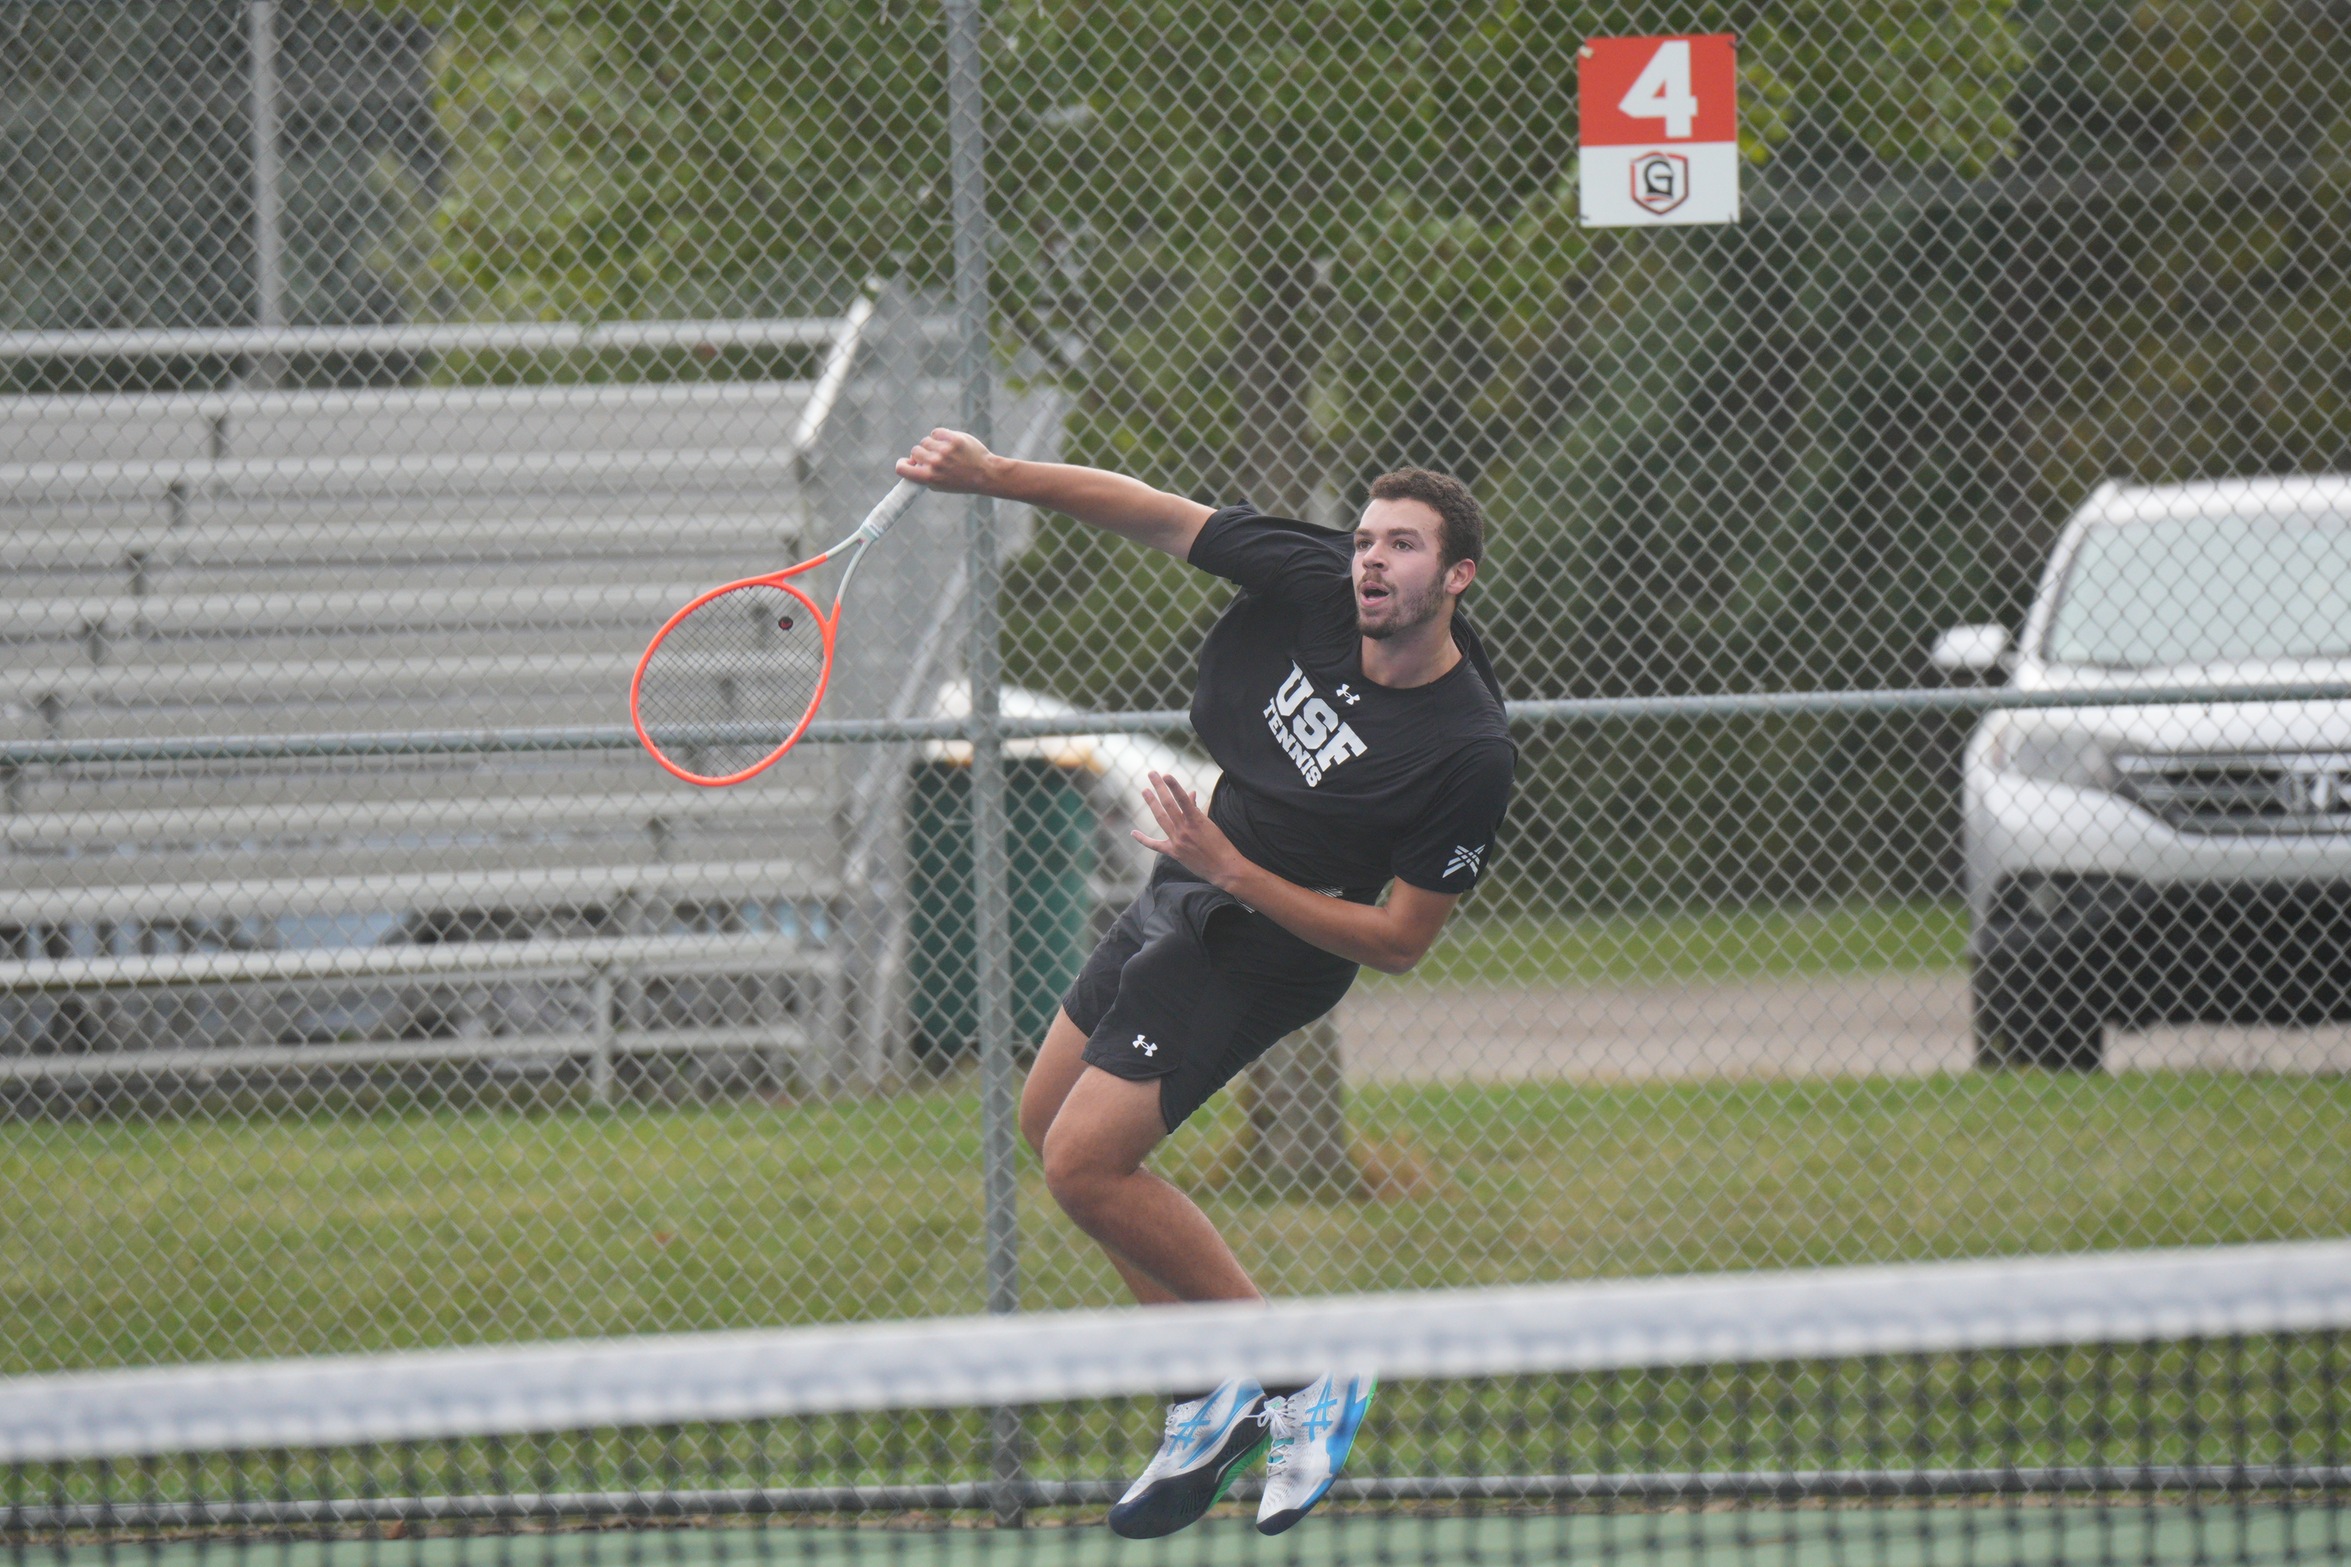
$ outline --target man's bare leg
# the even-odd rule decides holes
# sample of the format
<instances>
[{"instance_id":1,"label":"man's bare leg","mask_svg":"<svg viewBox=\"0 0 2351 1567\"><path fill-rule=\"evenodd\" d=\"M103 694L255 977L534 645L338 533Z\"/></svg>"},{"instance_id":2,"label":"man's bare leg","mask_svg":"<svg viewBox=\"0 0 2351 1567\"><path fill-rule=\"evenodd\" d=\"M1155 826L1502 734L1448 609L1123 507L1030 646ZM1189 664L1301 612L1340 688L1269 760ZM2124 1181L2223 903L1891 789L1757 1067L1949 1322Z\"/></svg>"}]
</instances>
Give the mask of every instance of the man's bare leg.
<instances>
[{"instance_id":1,"label":"man's bare leg","mask_svg":"<svg viewBox=\"0 0 2351 1567\"><path fill-rule=\"evenodd\" d=\"M1061 1207L1087 1234L1183 1301L1263 1299L1207 1216L1179 1188L1140 1166L1167 1134L1160 1112L1160 1085L1156 1080L1131 1081L1088 1065L1071 1086L1044 1139L1043 1156L1047 1186Z\"/></svg>"},{"instance_id":2,"label":"man's bare leg","mask_svg":"<svg viewBox=\"0 0 2351 1567\"><path fill-rule=\"evenodd\" d=\"M1046 1135L1070 1088L1087 1068L1081 1056L1088 1037L1058 1008L1024 1082L1018 1118L1023 1138L1042 1160ZM1180 1297L1111 1246L1101 1248L1138 1303L1147 1305L1176 1303Z\"/></svg>"},{"instance_id":3,"label":"man's bare leg","mask_svg":"<svg viewBox=\"0 0 2351 1567\"><path fill-rule=\"evenodd\" d=\"M1020 1107L1020 1129L1031 1149L1042 1159L1046 1136L1069 1091L1086 1068L1082 1055L1087 1036L1058 1009L1025 1080ZM1110 1245L1097 1241L1139 1304L1175 1304L1181 1297Z\"/></svg>"},{"instance_id":4,"label":"man's bare leg","mask_svg":"<svg viewBox=\"0 0 2351 1567\"><path fill-rule=\"evenodd\" d=\"M1020 1132L1040 1158L1044 1158L1044 1140L1079 1077L1086 1075L1086 1034L1057 1009L1020 1092ZM1110 1243L1088 1232L1138 1303L1148 1306L1167 1306L1185 1299ZM1255 1299L1255 1284L1248 1295L1240 1299ZM1218 1248L1226 1244L1218 1235ZM1157 1091L1157 1082L1146 1086ZM1209 1224L1205 1214L1200 1224Z\"/></svg>"}]
</instances>

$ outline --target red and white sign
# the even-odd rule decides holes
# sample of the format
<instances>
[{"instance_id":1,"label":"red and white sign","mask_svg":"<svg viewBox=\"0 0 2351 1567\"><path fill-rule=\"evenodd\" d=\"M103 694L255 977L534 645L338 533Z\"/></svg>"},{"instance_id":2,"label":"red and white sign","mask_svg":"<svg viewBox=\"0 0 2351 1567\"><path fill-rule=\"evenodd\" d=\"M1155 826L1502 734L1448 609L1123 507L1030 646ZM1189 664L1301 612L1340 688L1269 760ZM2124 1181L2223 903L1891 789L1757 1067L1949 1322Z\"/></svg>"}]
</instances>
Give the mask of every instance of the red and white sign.
<instances>
[{"instance_id":1,"label":"red and white sign","mask_svg":"<svg viewBox=\"0 0 2351 1567\"><path fill-rule=\"evenodd\" d=\"M1579 50L1580 176L1582 219L1586 226L1668 225L1736 222L1739 217L1735 37L1718 34L1592 39Z\"/></svg>"}]
</instances>

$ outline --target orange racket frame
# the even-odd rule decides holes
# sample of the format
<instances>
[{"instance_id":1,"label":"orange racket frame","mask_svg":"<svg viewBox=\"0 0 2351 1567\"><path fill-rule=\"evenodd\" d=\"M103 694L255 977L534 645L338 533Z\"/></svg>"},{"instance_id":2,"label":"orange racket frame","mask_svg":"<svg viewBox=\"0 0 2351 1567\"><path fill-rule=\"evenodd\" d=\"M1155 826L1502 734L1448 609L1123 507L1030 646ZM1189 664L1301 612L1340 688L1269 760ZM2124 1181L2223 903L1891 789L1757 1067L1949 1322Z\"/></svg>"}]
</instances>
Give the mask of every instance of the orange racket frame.
<instances>
[{"instance_id":1,"label":"orange racket frame","mask_svg":"<svg viewBox=\"0 0 2351 1567\"><path fill-rule=\"evenodd\" d=\"M921 485L901 480L852 533L823 552L783 570L726 583L697 596L664 621L637 662L630 686L630 720L642 745L657 764L682 781L704 787L724 787L748 781L774 765L799 742L815 718L829 687L843 598L862 555L926 493ZM723 775L699 774L671 760L648 732L638 705L648 665L669 635L698 609L725 594L751 587L771 587L789 595L805 607L821 635L822 661L815 690L797 722L780 744L751 766ZM795 579L822 566L845 551L851 551L834 594L831 614L826 614Z\"/></svg>"}]
</instances>

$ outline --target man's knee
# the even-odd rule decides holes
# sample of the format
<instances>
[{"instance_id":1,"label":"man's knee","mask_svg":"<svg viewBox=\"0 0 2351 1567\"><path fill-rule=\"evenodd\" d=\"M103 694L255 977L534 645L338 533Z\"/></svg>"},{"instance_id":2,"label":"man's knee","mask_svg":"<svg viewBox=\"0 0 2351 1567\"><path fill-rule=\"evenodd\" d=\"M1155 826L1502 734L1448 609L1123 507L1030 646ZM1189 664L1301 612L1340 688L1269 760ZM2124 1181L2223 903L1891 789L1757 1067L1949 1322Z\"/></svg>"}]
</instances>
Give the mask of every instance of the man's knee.
<instances>
[{"instance_id":1,"label":"man's knee","mask_svg":"<svg viewBox=\"0 0 2351 1567\"><path fill-rule=\"evenodd\" d=\"M1133 1175L1163 1132L1155 1120L1159 1083L1106 1079L1089 1095L1070 1095L1040 1135L1039 1150L1047 1189L1070 1216L1082 1219L1124 1179ZM1148 1126L1137 1123L1150 1105Z\"/></svg>"},{"instance_id":2,"label":"man's knee","mask_svg":"<svg viewBox=\"0 0 2351 1567\"><path fill-rule=\"evenodd\" d=\"M1048 1191L1063 1209L1076 1218L1093 1206L1105 1185L1119 1174L1104 1157L1097 1141L1086 1137L1081 1130L1057 1119L1039 1134L1036 1142Z\"/></svg>"}]
</instances>

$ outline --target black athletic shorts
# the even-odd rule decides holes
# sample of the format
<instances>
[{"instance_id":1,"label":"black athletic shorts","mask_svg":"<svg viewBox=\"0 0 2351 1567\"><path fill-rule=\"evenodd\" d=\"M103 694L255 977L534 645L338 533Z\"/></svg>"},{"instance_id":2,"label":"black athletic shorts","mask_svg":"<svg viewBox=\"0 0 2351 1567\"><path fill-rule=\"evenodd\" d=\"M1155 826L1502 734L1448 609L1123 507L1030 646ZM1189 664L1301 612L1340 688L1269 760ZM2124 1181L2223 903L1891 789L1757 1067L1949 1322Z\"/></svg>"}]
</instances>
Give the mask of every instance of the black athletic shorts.
<instances>
[{"instance_id":1,"label":"black athletic shorts","mask_svg":"<svg viewBox=\"0 0 2351 1567\"><path fill-rule=\"evenodd\" d=\"M1223 1085L1282 1038L1325 1014L1342 998L1357 974L1357 965L1317 948L1163 857L1146 887L1091 955L1061 1005L1088 1038L1084 1061L1130 1081L1160 1080L1162 1119L1171 1133Z\"/></svg>"}]
</instances>

